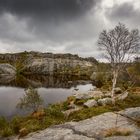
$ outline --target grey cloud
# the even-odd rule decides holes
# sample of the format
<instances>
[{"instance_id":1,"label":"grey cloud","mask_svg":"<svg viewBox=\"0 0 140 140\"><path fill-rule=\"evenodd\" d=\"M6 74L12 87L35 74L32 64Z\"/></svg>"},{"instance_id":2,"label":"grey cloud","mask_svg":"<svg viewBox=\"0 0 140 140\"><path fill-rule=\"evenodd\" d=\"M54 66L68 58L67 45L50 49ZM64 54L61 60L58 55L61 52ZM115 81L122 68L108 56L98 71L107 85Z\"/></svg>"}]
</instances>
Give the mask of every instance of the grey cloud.
<instances>
[{"instance_id":1,"label":"grey cloud","mask_svg":"<svg viewBox=\"0 0 140 140\"><path fill-rule=\"evenodd\" d=\"M8 12L16 15L20 17L21 16L28 17L42 18L43 16L44 20L46 18L73 18L84 14L88 11L95 5L97 1L95 0L0 0L0 9L1 13Z\"/></svg>"},{"instance_id":2,"label":"grey cloud","mask_svg":"<svg viewBox=\"0 0 140 140\"><path fill-rule=\"evenodd\" d=\"M29 32L29 29L27 24L26 21L22 20L19 21L16 17L11 15L12 14L2 14L4 15L0 16L0 40L6 41L9 42L7 41L11 42L9 41L16 42L23 42L32 41L34 39L34 35Z\"/></svg>"},{"instance_id":3,"label":"grey cloud","mask_svg":"<svg viewBox=\"0 0 140 140\"><path fill-rule=\"evenodd\" d=\"M0 19L1 24L0 25L0 38L5 40L10 40L18 42L36 41L37 40L41 41L48 40L56 42L64 42L66 41L86 39L92 36L96 36L96 30L93 26L93 20L96 20L96 17L94 17L94 6L95 8L98 2L99 4L101 0L95 1L97 0L0 0L0 10L1 14ZM90 11L92 10L93 14L92 21L90 15L91 15ZM95 22L98 26L98 21L94 21Z\"/></svg>"},{"instance_id":4,"label":"grey cloud","mask_svg":"<svg viewBox=\"0 0 140 140\"><path fill-rule=\"evenodd\" d=\"M123 3L119 5L120 4L115 4L112 8L106 9L106 10L105 14L108 19L109 20L111 21L122 22L130 26L131 27L135 26L134 27L137 25L138 27L140 20L140 9L135 9L135 8L132 2L126 2L124 3Z\"/></svg>"}]
</instances>

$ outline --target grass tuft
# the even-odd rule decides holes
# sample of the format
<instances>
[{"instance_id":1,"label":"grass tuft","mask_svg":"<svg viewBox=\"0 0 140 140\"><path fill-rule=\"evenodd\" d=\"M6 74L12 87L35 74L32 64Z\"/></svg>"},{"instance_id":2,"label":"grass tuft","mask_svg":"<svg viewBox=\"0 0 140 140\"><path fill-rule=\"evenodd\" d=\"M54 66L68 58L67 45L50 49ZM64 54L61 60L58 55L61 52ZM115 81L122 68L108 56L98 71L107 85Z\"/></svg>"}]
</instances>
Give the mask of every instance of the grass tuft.
<instances>
[{"instance_id":1,"label":"grass tuft","mask_svg":"<svg viewBox=\"0 0 140 140\"><path fill-rule=\"evenodd\" d=\"M105 129L103 133L105 137L118 136L128 136L132 134L132 131L131 130L126 128L122 128L114 127L115 128L110 128L106 130Z\"/></svg>"}]
</instances>

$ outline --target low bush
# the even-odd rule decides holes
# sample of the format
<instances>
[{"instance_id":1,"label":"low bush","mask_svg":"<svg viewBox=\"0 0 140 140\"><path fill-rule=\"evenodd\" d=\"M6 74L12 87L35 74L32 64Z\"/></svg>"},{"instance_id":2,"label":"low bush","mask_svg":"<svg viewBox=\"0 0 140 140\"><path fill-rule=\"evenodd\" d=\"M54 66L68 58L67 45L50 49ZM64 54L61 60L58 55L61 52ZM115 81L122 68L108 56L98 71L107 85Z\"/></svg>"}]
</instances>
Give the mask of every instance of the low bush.
<instances>
[{"instance_id":1,"label":"low bush","mask_svg":"<svg viewBox=\"0 0 140 140\"><path fill-rule=\"evenodd\" d=\"M132 131L131 130L126 128L122 128L114 127L115 128L111 128L106 130L105 129L103 133L105 137L118 136L128 136L132 134Z\"/></svg>"}]
</instances>

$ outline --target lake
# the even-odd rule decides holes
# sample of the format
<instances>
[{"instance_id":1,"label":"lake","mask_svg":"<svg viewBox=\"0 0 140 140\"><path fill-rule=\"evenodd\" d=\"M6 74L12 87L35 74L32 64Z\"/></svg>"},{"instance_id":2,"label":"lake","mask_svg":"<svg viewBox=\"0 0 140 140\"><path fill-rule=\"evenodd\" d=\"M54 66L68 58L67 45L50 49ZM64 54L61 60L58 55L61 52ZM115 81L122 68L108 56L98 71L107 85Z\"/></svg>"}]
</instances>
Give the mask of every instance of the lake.
<instances>
[{"instance_id":1,"label":"lake","mask_svg":"<svg viewBox=\"0 0 140 140\"><path fill-rule=\"evenodd\" d=\"M92 84L86 77L66 76L35 76L31 75L29 76L22 76L14 77L8 76L0 77L0 116L3 116L7 118L10 118L15 115L22 115L27 113L26 111L20 110L16 108L17 103L18 103L25 93L25 89L31 86L37 89L41 97L44 101L46 107L49 104L51 104L63 101L67 99L67 97L72 95L76 92L85 92L87 91L95 88Z\"/></svg>"}]
</instances>

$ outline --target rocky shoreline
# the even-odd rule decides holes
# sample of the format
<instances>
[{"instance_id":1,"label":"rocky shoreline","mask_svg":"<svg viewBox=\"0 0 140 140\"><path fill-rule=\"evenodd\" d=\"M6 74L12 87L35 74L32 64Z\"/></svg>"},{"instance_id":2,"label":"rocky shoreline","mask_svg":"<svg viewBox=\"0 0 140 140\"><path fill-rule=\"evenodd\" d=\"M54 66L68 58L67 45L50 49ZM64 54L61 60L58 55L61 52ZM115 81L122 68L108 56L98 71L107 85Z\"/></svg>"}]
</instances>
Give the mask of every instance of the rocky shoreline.
<instances>
[{"instance_id":1,"label":"rocky shoreline","mask_svg":"<svg viewBox=\"0 0 140 140\"><path fill-rule=\"evenodd\" d=\"M19 139L22 140L68 140L139 140L140 138L140 127L137 126L135 121L133 120L136 120L140 118L140 107L135 107L137 108L130 108L116 113L112 112L105 113L98 116L92 117L92 118L77 122L69 122L61 125L57 125L46 129L41 131L35 132L28 135L25 137ZM114 129L112 128L116 128L121 130L122 132L127 130L128 132L128 129L131 133L125 136L122 136L121 134L117 136L113 136L107 137L107 130ZM16 137L12 137L14 138L9 138L9 140L17 140L20 138ZM116 117L117 119L117 124L116 121Z\"/></svg>"}]
</instances>

